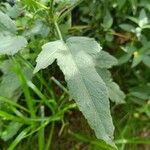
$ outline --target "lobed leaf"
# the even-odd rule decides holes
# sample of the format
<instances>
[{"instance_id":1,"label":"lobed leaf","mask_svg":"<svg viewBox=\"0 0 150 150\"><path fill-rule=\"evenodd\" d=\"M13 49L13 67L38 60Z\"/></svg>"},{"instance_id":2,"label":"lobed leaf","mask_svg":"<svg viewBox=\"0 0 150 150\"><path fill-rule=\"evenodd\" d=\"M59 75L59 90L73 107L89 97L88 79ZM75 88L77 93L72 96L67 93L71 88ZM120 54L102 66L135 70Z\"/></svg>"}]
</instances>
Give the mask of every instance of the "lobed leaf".
<instances>
[{"instance_id":1,"label":"lobed leaf","mask_svg":"<svg viewBox=\"0 0 150 150\"><path fill-rule=\"evenodd\" d=\"M96 61L96 67L105 68L110 68L115 65L117 65L118 62L116 58L112 56L107 52L103 51L100 51L102 52L98 54Z\"/></svg>"},{"instance_id":2,"label":"lobed leaf","mask_svg":"<svg viewBox=\"0 0 150 150\"><path fill-rule=\"evenodd\" d=\"M97 71L98 73L102 78L106 85L108 89L109 95L109 97L111 101L117 103L115 104L120 104L125 103L124 98L125 100L125 95L123 91L121 91L121 90L118 85L118 84L112 81L111 74L108 70L101 68L97 68Z\"/></svg>"},{"instance_id":3,"label":"lobed leaf","mask_svg":"<svg viewBox=\"0 0 150 150\"><path fill-rule=\"evenodd\" d=\"M63 72L68 85L69 90L71 95L78 105L79 108L82 112L92 128L93 128L97 137L103 140L107 143L115 147L115 145L113 142L113 136L114 128L110 112L109 100L109 96L108 91L106 85L102 79L98 74L95 68L95 64L92 55L97 55L101 50L100 46L94 39L83 37L71 37L65 43L62 41L57 41L48 43L43 46L43 51L39 55L37 59L37 65L34 72L36 72L52 64L55 59L57 59L57 62L60 68Z\"/></svg>"}]
</instances>

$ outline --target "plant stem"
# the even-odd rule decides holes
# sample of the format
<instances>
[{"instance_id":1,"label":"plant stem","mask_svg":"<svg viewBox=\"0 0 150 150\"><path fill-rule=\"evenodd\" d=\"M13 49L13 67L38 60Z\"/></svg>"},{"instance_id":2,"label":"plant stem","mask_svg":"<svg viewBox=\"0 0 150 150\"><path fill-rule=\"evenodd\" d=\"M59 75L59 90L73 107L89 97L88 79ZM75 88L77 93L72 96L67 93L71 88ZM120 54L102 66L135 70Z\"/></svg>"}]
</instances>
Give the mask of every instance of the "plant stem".
<instances>
[{"instance_id":1,"label":"plant stem","mask_svg":"<svg viewBox=\"0 0 150 150\"><path fill-rule=\"evenodd\" d=\"M69 13L77 6L85 0L78 0L76 3L71 6L68 7L68 9L66 5L66 9L65 7L66 11L63 10L61 10L65 12L64 13L60 12L58 16L58 22L61 22L68 14Z\"/></svg>"},{"instance_id":2,"label":"plant stem","mask_svg":"<svg viewBox=\"0 0 150 150\"><path fill-rule=\"evenodd\" d=\"M58 21L54 21L54 24L58 35L60 40L64 41L60 30L57 22Z\"/></svg>"},{"instance_id":3,"label":"plant stem","mask_svg":"<svg viewBox=\"0 0 150 150\"><path fill-rule=\"evenodd\" d=\"M53 16L53 10L54 0L51 0L50 7L50 12L52 18Z\"/></svg>"},{"instance_id":4,"label":"plant stem","mask_svg":"<svg viewBox=\"0 0 150 150\"><path fill-rule=\"evenodd\" d=\"M41 128L38 132L38 138L39 150L44 150L45 146L45 139L44 132L44 128ZM40 108L41 118L44 118L45 116L44 110L44 106L41 106ZM41 124L41 126L43 122L42 120Z\"/></svg>"},{"instance_id":5,"label":"plant stem","mask_svg":"<svg viewBox=\"0 0 150 150\"><path fill-rule=\"evenodd\" d=\"M52 122L52 124L50 132L48 139L47 145L45 150L49 150L51 145L53 133L54 133L55 123L56 122Z\"/></svg>"},{"instance_id":6,"label":"plant stem","mask_svg":"<svg viewBox=\"0 0 150 150\"><path fill-rule=\"evenodd\" d=\"M35 110L34 107L34 103L32 97L31 99L30 91L27 84L27 81L22 71L22 69L20 65L14 57L12 57L12 59L16 65L16 70L21 86L24 93L25 99L29 110L31 114L31 117L34 118L36 117L35 111L33 110Z\"/></svg>"},{"instance_id":7,"label":"plant stem","mask_svg":"<svg viewBox=\"0 0 150 150\"><path fill-rule=\"evenodd\" d=\"M69 91L56 79L54 78L56 77L51 77L51 80L58 86L66 93L69 94Z\"/></svg>"},{"instance_id":8,"label":"plant stem","mask_svg":"<svg viewBox=\"0 0 150 150\"><path fill-rule=\"evenodd\" d=\"M43 77L43 76L38 73L37 72L36 76L39 80L46 88L50 93L50 97L51 95L52 99L55 99L54 93L51 87L51 83L50 85L47 85L47 83ZM31 63L25 60L21 55L17 54L18 57L23 63L24 61L25 65L33 71L34 69L34 68Z\"/></svg>"}]
</instances>

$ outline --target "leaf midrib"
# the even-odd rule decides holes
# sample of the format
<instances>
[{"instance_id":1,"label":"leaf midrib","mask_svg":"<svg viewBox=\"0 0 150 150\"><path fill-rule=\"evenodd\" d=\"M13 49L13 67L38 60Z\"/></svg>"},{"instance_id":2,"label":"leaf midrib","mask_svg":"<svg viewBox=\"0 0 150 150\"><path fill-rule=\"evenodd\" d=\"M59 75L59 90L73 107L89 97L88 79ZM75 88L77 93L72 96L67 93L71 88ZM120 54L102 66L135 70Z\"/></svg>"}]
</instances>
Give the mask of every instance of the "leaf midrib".
<instances>
[{"instance_id":1,"label":"leaf midrib","mask_svg":"<svg viewBox=\"0 0 150 150\"><path fill-rule=\"evenodd\" d=\"M85 83L84 84L84 79L83 79L81 74L82 74L80 70L79 71L80 66L79 68L77 63L76 62L76 61L73 56L72 52L67 45L67 44L64 43L66 48L70 53L70 57L71 56L74 63L80 75L79 76L79 77L83 84L85 88L87 94L89 98L90 99L91 99L93 105L96 111L95 111L100 121L105 132L105 133L109 134L106 132L106 130L103 124L102 125L101 117L100 117L94 102L93 101L93 100L90 94L89 93L88 89ZM97 73L96 70L95 72ZM108 135L107 134L107 136L108 136Z\"/></svg>"}]
</instances>

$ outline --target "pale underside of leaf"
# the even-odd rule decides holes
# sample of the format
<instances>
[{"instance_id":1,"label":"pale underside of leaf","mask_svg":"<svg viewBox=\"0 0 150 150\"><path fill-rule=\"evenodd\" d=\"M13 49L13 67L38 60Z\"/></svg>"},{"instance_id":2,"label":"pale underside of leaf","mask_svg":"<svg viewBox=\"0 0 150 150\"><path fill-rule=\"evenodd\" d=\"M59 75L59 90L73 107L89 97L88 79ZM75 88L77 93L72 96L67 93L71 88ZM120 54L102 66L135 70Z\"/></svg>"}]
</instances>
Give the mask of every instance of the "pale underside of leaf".
<instances>
[{"instance_id":1,"label":"pale underside of leaf","mask_svg":"<svg viewBox=\"0 0 150 150\"><path fill-rule=\"evenodd\" d=\"M0 54L14 55L16 53L27 45L27 41L24 37L20 36L12 36L14 37L10 36L2 36L0 42Z\"/></svg>"},{"instance_id":2,"label":"pale underside of leaf","mask_svg":"<svg viewBox=\"0 0 150 150\"><path fill-rule=\"evenodd\" d=\"M123 91L121 91L121 90L117 84L118 83L113 82L111 77L111 73L107 70L103 68L96 68L98 73L102 78L106 85L108 89L109 95L110 100L116 103L116 104L120 104L125 103L124 98L125 100L125 95Z\"/></svg>"},{"instance_id":3,"label":"pale underside of leaf","mask_svg":"<svg viewBox=\"0 0 150 150\"><path fill-rule=\"evenodd\" d=\"M68 39L66 43L62 42L63 43L58 45L59 41L51 42L43 46L43 51L39 55L37 61L37 65L35 71L36 72L41 69L45 68L49 65L57 58L57 62L64 74L67 82L70 93L73 98L77 103L80 109L88 121L90 125L94 130L98 138L103 140L110 145L115 146L113 142L113 136L114 128L111 117L109 104L108 93L107 87L101 78L96 71L94 62L93 57L89 54L96 54L102 50L98 43L94 40L89 38L79 37L73 37ZM46 56L47 55L46 59L42 56ZM49 53L48 51L49 48Z\"/></svg>"},{"instance_id":4,"label":"pale underside of leaf","mask_svg":"<svg viewBox=\"0 0 150 150\"><path fill-rule=\"evenodd\" d=\"M90 125L95 131L97 137L102 139L110 144L112 144L113 135L113 131L112 122L109 110L109 107L108 94L106 86L100 77L95 70L92 65L93 62L87 57L87 59L84 55L85 61L84 59L82 63L82 57L80 61L80 63L78 58L72 58L73 56L72 55L68 53L66 57L63 56L57 60L58 64L63 72L65 76L66 81L67 81L70 92L73 98L74 98L78 105L80 109L83 113L84 115L87 119ZM81 57L79 56L83 54L79 52L77 56L77 57Z\"/></svg>"},{"instance_id":5,"label":"pale underside of leaf","mask_svg":"<svg viewBox=\"0 0 150 150\"><path fill-rule=\"evenodd\" d=\"M107 84L108 86L108 87L110 98L111 100L117 104L121 104L125 103L124 98L125 100L125 94L121 91L119 87L115 82L112 82Z\"/></svg>"},{"instance_id":6,"label":"pale underside of leaf","mask_svg":"<svg viewBox=\"0 0 150 150\"><path fill-rule=\"evenodd\" d=\"M67 40L67 43L69 43L75 46L76 47L76 51L77 51L81 50L86 52L87 53L93 55L91 54L96 54L100 52L102 49L102 47L92 38L85 37L81 37L77 36L79 37L72 37Z\"/></svg>"},{"instance_id":7,"label":"pale underside of leaf","mask_svg":"<svg viewBox=\"0 0 150 150\"><path fill-rule=\"evenodd\" d=\"M3 13L3 12L0 11L0 28L4 30L6 30L10 32L15 34L17 29L16 30L16 25L15 24L8 15Z\"/></svg>"},{"instance_id":8,"label":"pale underside of leaf","mask_svg":"<svg viewBox=\"0 0 150 150\"><path fill-rule=\"evenodd\" d=\"M17 100L19 97L21 93L21 90L19 80L17 75L14 70L15 65L13 61L11 60L7 60L5 61L1 64L0 65L0 71L4 72L3 73L3 76L1 77L0 88L0 96L1 96L11 99ZM22 70L24 75L26 79L27 80L31 80L32 76L33 75L31 70L30 69L26 67L22 67Z\"/></svg>"},{"instance_id":9,"label":"pale underside of leaf","mask_svg":"<svg viewBox=\"0 0 150 150\"><path fill-rule=\"evenodd\" d=\"M36 60L37 64L34 70L34 73L38 72L40 69L44 69L54 62L54 61L57 57L57 53L59 50L60 48L60 50L65 49L63 42L61 40L57 40L59 41L50 42L46 44L43 46L42 45L43 52L42 50L39 56L38 56Z\"/></svg>"},{"instance_id":10,"label":"pale underside of leaf","mask_svg":"<svg viewBox=\"0 0 150 150\"><path fill-rule=\"evenodd\" d=\"M96 63L96 67L105 68L110 68L115 65L117 65L118 62L116 58L112 56L107 52L103 51L100 52L102 53L99 53L98 57L97 55Z\"/></svg>"},{"instance_id":11,"label":"pale underside of leaf","mask_svg":"<svg viewBox=\"0 0 150 150\"><path fill-rule=\"evenodd\" d=\"M123 92L116 83L112 81L111 74L107 69L108 68L110 68L118 63L117 59L116 58L112 56L108 53L104 51L100 51L102 52L98 55L95 63L96 69L98 73L102 78L106 85L109 93L109 97L111 101L115 102L116 104L120 104L125 103L124 98L125 100L125 94Z\"/></svg>"}]
</instances>

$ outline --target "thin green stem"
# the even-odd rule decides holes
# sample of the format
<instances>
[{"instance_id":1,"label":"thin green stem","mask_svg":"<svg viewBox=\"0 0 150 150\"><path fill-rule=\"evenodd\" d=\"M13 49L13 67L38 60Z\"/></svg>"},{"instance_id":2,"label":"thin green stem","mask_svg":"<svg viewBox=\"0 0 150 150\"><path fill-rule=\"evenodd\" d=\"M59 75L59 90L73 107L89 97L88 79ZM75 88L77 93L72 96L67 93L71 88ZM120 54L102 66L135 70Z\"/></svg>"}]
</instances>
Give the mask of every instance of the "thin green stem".
<instances>
[{"instance_id":1,"label":"thin green stem","mask_svg":"<svg viewBox=\"0 0 150 150\"><path fill-rule=\"evenodd\" d=\"M28 109L27 109L24 107L20 105L13 100L12 99L10 100L7 98L0 96L0 102L2 103L6 103L12 105L10 106L15 106L15 107L20 109L28 113L29 113Z\"/></svg>"},{"instance_id":2,"label":"thin green stem","mask_svg":"<svg viewBox=\"0 0 150 150\"><path fill-rule=\"evenodd\" d=\"M50 9L49 8L39 2L35 1L36 4L42 8L46 10Z\"/></svg>"},{"instance_id":3,"label":"thin green stem","mask_svg":"<svg viewBox=\"0 0 150 150\"><path fill-rule=\"evenodd\" d=\"M16 65L16 69L17 73L21 86L24 93L25 98L26 102L31 114L31 117L34 118L36 117L35 113L34 109L35 111L34 106L34 104L32 98L30 94L30 91L28 87L27 82L25 78L20 65L14 57L12 57L12 59Z\"/></svg>"},{"instance_id":4,"label":"thin green stem","mask_svg":"<svg viewBox=\"0 0 150 150\"><path fill-rule=\"evenodd\" d=\"M84 1L82 0L78 0L76 3L71 6L67 8L67 5L65 9L67 10L65 12L63 9L64 13L60 12L57 19L59 23L60 22L69 14L67 13L69 13L77 6Z\"/></svg>"},{"instance_id":5,"label":"thin green stem","mask_svg":"<svg viewBox=\"0 0 150 150\"><path fill-rule=\"evenodd\" d=\"M53 16L53 12L54 0L51 0L50 7L50 14L52 18Z\"/></svg>"},{"instance_id":6,"label":"thin green stem","mask_svg":"<svg viewBox=\"0 0 150 150\"><path fill-rule=\"evenodd\" d=\"M50 86L49 86L43 77L43 76L38 73L37 72L36 76L38 79L46 88L50 93L50 97L51 95L52 99L55 99L55 96L53 91L51 87L51 84L50 85ZM24 62L27 67L29 67L33 72L34 68L33 65L29 62L25 60L22 56L17 54L18 58Z\"/></svg>"},{"instance_id":7,"label":"thin green stem","mask_svg":"<svg viewBox=\"0 0 150 150\"><path fill-rule=\"evenodd\" d=\"M54 23L57 33L59 37L59 39L63 41L63 38L60 30L58 25L57 21L54 21Z\"/></svg>"},{"instance_id":8,"label":"thin green stem","mask_svg":"<svg viewBox=\"0 0 150 150\"><path fill-rule=\"evenodd\" d=\"M51 80L62 89L65 93L69 94L69 91L56 79L54 78L56 77L51 77Z\"/></svg>"},{"instance_id":9,"label":"thin green stem","mask_svg":"<svg viewBox=\"0 0 150 150\"><path fill-rule=\"evenodd\" d=\"M27 83L30 88L41 98L41 102L42 101L49 107L52 112L53 113L54 113L54 109L48 101L48 100L41 92L32 82L29 82ZM54 98L53 101L55 101Z\"/></svg>"},{"instance_id":10,"label":"thin green stem","mask_svg":"<svg viewBox=\"0 0 150 150\"><path fill-rule=\"evenodd\" d=\"M51 146L52 139L54 131L55 126L55 122L52 122L52 124L50 132L48 139L47 146L46 144L46 149L44 150L49 150Z\"/></svg>"},{"instance_id":11,"label":"thin green stem","mask_svg":"<svg viewBox=\"0 0 150 150\"><path fill-rule=\"evenodd\" d=\"M45 148L45 138L44 129L46 128L41 128L38 132L38 138L39 150L44 150ZM40 108L41 118L44 118L45 116L44 110L44 106L41 106ZM41 121L41 126L43 123L43 121Z\"/></svg>"}]
</instances>

